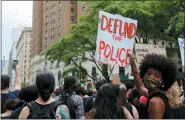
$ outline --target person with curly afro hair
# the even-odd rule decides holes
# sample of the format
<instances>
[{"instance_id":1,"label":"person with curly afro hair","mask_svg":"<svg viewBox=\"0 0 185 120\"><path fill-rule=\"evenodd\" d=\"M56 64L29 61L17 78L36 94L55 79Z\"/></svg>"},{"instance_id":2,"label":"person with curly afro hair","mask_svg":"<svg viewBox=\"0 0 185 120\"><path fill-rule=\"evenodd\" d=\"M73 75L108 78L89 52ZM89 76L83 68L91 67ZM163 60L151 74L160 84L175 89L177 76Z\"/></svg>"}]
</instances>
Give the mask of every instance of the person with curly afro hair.
<instances>
[{"instance_id":1,"label":"person with curly afro hair","mask_svg":"<svg viewBox=\"0 0 185 120\"><path fill-rule=\"evenodd\" d=\"M148 112L148 115L146 119L148 118L151 119L168 119L171 117L170 108L168 103L168 99L166 95L165 94L168 89L172 86L175 81L175 78L177 74L177 67L175 61L162 55L154 54L147 54L141 62L140 64L139 71L140 72L138 72L134 57L133 58L130 54L130 62L136 85L137 88L141 95L148 97L148 99L146 107L146 112Z\"/></svg>"}]
</instances>

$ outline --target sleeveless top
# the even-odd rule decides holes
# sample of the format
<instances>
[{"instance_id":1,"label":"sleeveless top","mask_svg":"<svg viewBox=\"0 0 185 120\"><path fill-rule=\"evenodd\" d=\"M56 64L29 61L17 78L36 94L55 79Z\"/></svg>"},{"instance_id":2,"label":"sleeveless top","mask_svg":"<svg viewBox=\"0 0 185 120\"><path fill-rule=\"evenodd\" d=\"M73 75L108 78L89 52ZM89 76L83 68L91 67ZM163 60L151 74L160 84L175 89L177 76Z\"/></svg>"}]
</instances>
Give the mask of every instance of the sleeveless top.
<instances>
[{"instance_id":1,"label":"sleeveless top","mask_svg":"<svg viewBox=\"0 0 185 120\"><path fill-rule=\"evenodd\" d=\"M168 99L164 93L160 92L157 92L153 93L150 97L149 95L148 99L145 110L148 114L148 109L150 100L154 97L158 97L162 99L165 105L165 112L163 116L163 119L170 119L171 118L170 115L171 111L168 103ZM149 117L147 113L146 117L148 117L144 119L146 119L150 118Z\"/></svg>"}]
</instances>

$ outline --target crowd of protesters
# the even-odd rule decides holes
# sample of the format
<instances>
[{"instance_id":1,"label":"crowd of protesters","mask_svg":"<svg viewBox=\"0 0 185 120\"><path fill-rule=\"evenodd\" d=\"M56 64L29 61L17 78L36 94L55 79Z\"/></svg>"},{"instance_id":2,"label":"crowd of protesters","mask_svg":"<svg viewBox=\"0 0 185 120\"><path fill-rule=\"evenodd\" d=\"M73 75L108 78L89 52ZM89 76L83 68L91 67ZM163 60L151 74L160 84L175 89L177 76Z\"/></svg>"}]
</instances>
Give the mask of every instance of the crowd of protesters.
<instances>
[{"instance_id":1,"label":"crowd of protesters","mask_svg":"<svg viewBox=\"0 0 185 120\"><path fill-rule=\"evenodd\" d=\"M107 83L106 80L97 80L94 87L91 81L86 81L85 86L81 86L77 79L73 76L69 76L64 79L64 83L62 88L55 89L55 80L54 75L50 72L44 71L37 74L36 78L36 83L21 89L21 80L18 65L15 70L16 74L16 79L15 90L12 92L9 91L9 85L11 81L7 75L1 75L1 119L185 119L185 85L184 78L176 79L177 73L177 67L175 62L171 59L161 55L153 54L149 54L144 57L138 70L133 56L129 55L134 81L128 81L118 84ZM93 89L88 89L90 84Z\"/></svg>"}]
</instances>

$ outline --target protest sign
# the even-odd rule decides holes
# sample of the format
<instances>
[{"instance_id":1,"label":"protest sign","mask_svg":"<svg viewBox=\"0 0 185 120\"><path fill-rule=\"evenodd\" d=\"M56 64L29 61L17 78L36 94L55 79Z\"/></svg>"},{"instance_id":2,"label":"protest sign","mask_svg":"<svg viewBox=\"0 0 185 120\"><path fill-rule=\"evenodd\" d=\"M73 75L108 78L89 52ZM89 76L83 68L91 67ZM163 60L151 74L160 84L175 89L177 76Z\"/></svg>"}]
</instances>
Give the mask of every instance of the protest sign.
<instances>
[{"instance_id":1,"label":"protest sign","mask_svg":"<svg viewBox=\"0 0 185 120\"><path fill-rule=\"evenodd\" d=\"M179 46L181 54L181 59L183 67L184 65L184 39L182 38L178 38Z\"/></svg>"},{"instance_id":2,"label":"protest sign","mask_svg":"<svg viewBox=\"0 0 185 120\"><path fill-rule=\"evenodd\" d=\"M146 54L154 53L155 54L165 55L166 57L166 51L165 46L154 45L142 44L135 44L136 59L136 61L139 65L142 59L143 59Z\"/></svg>"},{"instance_id":3,"label":"protest sign","mask_svg":"<svg viewBox=\"0 0 185 120\"><path fill-rule=\"evenodd\" d=\"M121 82L119 74L114 74L110 77L112 77L112 83L115 84L120 84Z\"/></svg>"},{"instance_id":4,"label":"protest sign","mask_svg":"<svg viewBox=\"0 0 185 120\"><path fill-rule=\"evenodd\" d=\"M134 20L129 18L123 17L119 15L114 15L101 11L99 11L99 20L98 27L96 53L96 61L100 63L115 65L119 65L121 67L125 67L128 63L129 65L129 60L128 53L132 54L135 40L137 25L137 20Z\"/></svg>"}]
</instances>

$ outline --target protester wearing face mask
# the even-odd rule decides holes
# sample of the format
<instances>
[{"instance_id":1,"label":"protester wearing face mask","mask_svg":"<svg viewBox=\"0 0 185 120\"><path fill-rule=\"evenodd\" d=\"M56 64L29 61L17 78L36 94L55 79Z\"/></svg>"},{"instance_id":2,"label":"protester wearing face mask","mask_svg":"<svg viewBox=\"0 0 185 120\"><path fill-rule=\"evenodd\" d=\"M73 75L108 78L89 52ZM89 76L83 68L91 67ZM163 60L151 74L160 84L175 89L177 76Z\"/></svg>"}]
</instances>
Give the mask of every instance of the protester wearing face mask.
<instances>
[{"instance_id":1,"label":"protester wearing face mask","mask_svg":"<svg viewBox=\"0 0 185 120\"><path fill-rule=\"evenodd\" d=\"M138 72L135 60L131 55L130 58L130 62L133 74L137 89L139 90L140 94L145 96L148 97L148 101L146 107L146 112L148 112L148 114L147 118L154 119L166 119L170 118L170 110L167 96L165 95L165 91L167 91L172 85L175 81L175 78L177 73L177 69L176 65L174 61L162 55L152 54L147 54L141 62L139 70L141 71L139 72Z\"/></svg>"}]
</instances>

